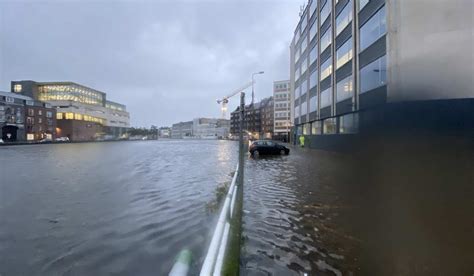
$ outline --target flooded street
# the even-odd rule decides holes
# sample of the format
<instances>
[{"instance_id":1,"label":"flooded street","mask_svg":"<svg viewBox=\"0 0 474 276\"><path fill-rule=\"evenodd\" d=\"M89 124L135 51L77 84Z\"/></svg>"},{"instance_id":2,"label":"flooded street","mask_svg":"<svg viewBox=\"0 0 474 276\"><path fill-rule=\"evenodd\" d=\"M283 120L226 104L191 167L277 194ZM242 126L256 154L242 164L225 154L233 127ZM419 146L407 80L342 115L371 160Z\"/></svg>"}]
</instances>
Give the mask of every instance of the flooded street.
<instances>
[{"instance_id":1,"label":"flooded street","mask_svg":"<svg viewBox=\"0 0 474 276\"><path fill-rule=\"evenodd\" d=\"M343 275L340 273L356 268L351 266L352 261L347 259L352 256L351 248L359 246L359 241L338 228L339 211L346 206L341 206L340 199L334 188L334 176L338 165L344 156L328 152L293 148L289 156L266 157L255 159L251 158L247 159L245 190L243 225L244 246L242 250L242 275L302 275L303 271L311 275Z\"/></svg>"},{"instance_id":2,"label":"flooded street","mask_svg":"<svg viewBox=\"0 0 474 276\"><path fill-rule=\"evenodd\" d=\"M183 247L193 251L194 271L198 270L212 233L216 214L209 214L205 205L214 199L215 187L230 181L237 162L237 143L224 141L150 141L136 142L97 143L0 147L0 271L0 275L166 275L170 270L176 255Z\"/></svg>"}]
</instances>

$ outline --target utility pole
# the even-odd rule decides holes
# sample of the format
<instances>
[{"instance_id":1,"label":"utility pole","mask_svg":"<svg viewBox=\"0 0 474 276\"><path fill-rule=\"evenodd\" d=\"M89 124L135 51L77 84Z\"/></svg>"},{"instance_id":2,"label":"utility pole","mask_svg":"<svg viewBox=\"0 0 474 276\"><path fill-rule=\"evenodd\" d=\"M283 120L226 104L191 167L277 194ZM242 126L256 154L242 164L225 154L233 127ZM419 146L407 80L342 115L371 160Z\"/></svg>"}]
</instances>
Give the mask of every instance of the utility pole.
<instances>
[{"instance_id":1,"label":"utility pole","mask_svg":"<svg viewBox=\"0 0 474 276\"><path fill-rule=\"evenodd\" d=\"M241 91L240 104L240 110L239 115L240 113L239 122L239 173L240 171L239 180L239 185L243 185L244 165L244 148L243 133L244 129L245 109L245 93Z\"/></svg>"}]
</instances>

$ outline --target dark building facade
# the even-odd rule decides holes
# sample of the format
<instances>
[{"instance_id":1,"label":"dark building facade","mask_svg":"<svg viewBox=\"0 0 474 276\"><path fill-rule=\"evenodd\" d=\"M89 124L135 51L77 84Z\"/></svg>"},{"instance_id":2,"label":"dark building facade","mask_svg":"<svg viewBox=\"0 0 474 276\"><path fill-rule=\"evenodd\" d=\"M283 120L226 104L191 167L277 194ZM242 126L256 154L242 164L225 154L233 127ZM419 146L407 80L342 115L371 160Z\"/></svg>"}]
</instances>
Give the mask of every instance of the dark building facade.
<instances>
[{"instance_id":1,"label":"dark building facade","mask_svg":"<svg viewBox=\"0 0 474 276\"><path fill-rule=\"evenodd\" d=\"M266 98L256 103L245 106L244 119L244 130L245 134L251 135L252 137L257 139L264 138L266 133L271 139L273 131L273 99L272 97ZM236 110L231 113L231 122L230 131L231 135L235 136L239 135L240 123L240 110L239 106Z\"/></svg>"},{"instance_id":2,"label":"dark building facade","mask_svg":"<svg viewBox=\"0 0 474 276\"><path fill-rule=\"evenodd\" d=\"M53 141L56 137L56 114L55 109L48 104L40 101L35 101L30 97L7 92L0 92L0 137L4 142L45 141Z\"/></svg>"}]
</instances>

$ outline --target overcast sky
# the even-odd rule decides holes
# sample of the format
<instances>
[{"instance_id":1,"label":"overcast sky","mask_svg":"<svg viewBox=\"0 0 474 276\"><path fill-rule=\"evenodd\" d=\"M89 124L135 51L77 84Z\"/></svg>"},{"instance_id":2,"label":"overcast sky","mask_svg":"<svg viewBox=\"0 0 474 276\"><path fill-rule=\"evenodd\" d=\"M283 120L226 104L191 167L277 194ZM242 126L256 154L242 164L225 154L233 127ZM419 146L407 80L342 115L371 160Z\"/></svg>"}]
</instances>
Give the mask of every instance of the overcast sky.
<instances>
[{"instance_id":1,"label":"overcast sky","mask_svg":"<svg viewBox=\"0 0 474 276\"><path fill-rule=\"evenodd\" d=\"M306 1L279 1L275 0L233 1L216 0L212 1L60 1L0 1L0 90L9 91L11 80L61 81L73 81L106 92L108 99L125 104L131 115L131 126L168 126L176 122L190 120L196 117L220 117L220 109L215 100L227 94L250 80L252 72L264 70L265 74L257 77L256 96L258 100L272 94L272 81L289 79L289 44L298 19L299 6ZM237 106L238 96L231 100L229 111Z\"/></svg>"}]
</instances>

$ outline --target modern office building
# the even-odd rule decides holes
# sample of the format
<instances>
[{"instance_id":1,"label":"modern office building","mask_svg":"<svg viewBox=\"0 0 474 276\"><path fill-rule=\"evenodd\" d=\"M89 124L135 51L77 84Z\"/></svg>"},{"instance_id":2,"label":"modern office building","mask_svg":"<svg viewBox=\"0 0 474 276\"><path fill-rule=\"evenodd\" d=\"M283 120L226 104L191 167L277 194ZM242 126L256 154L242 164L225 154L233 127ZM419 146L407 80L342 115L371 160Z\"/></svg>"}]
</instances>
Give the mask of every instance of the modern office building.
<instances>
[{"instance_id":1,"label":"modern office building","mask_svg":"<svg viewBox=\"0 0 474 276\"><path fill-rule=\"evenodd\" d=\"M192 136L199 139L221 139L229 137L230 127L230 120L225 119L205 118L197 118L193 120L193 129Z\"/></svg>"},{"instance_id":2,"label":"modern office building","mask_svg":"<svg viewBox=\"0 0 474 276\"><path fill-rule=\"evenodd\" d=\"M285 141L289 141L289 137L292 125L291 116L291 98L290 83L289 79L284 81L275 81L273 84L274 118L273 139Z\"/></svg>"},{"instance_id":3,"label":"modern office building","mask_svg":"<svg viewBox=\"0 0 474 276\"><path fill-rule=\"evenodd\" d=\"M441 0L426 1L416 0L405 1L395 0L310 0L301 13L290 48L290 83L292 99L292 119L296 127L296 135L342 134L358 132L359 112L388 103L421 100L473 98L473 66L474 58L472 54L473 37L471 31L473 27L472 14L474 1L462 0L445 1Z\"/></svg>"},{"instance_id":4,"label":"modern office building","mask_svg":"<svg viewBox=\"0 0 474 276\"><path fill-rule=\"evenodd\" d=\"M43 102L37 101L30 97L9 92L0 92L0 138L5 142L14 142L35 141L46 140L51 141L55 139L56 117L55 109L48 104Z\"/></svg>"},{"instance_id":5,"label":"modern office building","mask_svg":"<svg viewBox=\"0 0 474 276\"><path fill-rule=\"evenodd\" d=\"M73 141L79 141L101 139L112 139L121 138L126 132L130 125L129 120L129 114L126 110L126 106L106 99L106 93L78 84L71 82L37 82L36 81L11 81L11 90L13 93L25 95L37 100L48 103L56 109L57 127L57 137L68 137Z\"/></svg>"},{"instance_id":6,"label":"modern office building","mask_svg":"<svg viewBox=\"0 0 474 276\"><path fill-rule=\"evenodd\" d=\"M187 121L185 122L180 122L172 125L171 132L171 138L176 139L191 138L193 135L193 121Z\"/></svg>"}]
</instances>

